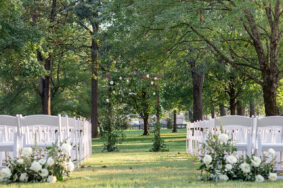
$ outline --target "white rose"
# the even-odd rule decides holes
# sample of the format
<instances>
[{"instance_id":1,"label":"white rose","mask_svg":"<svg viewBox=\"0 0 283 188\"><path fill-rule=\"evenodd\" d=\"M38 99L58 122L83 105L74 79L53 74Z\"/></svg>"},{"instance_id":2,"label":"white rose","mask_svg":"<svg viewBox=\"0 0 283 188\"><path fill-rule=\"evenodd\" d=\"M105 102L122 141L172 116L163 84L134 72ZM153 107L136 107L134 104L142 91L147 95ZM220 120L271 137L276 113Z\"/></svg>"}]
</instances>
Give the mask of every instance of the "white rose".
<instances>
[{"instance_id":1,"label":"white rose","mask_svg":"<svg viewBox=\"0 0 283 188\"><path fill-rule=\"evenodd\" d=\"M251 159L252 165L252 166L257 167L259 167L261 163L261 159L258 157L254 156L252 160Z\"/></svg>"},{"instance_id":2,"label":"white rose","mask_svg":"<svg viewBox=\"0 0 283 188\"><path fill-rule=\"evenodd\" d=\"M66 170L70 172L72 172L74 170L74 166L73 161L72 163L71 161L67 163L66 166Z\"/></svg>"},{"instance_id":3,"label":"white rose","mask_svg":"<svg viewBox=\"0 0 283 188\"><path fill-rule=\"evenodd\" d=\"M232 165L230 164L226 164L225 167L226 170L229 171L232 169Z\"/></svg>"},{"instance_id":4,"label":"white rose","mask_svg":"<svg viewBox=\"0 0 283 188\"><path fill-rule=\"evenodd\" d=\"M277 179L277 173L269 173L269 177L268 175L269 180L274 181L278 180Z\"/></svg>"},{"instance_id":5,"label":"white rose","mask_svg":"<svg viewBox=\"0 0 283 188\"><path fill-rule=\"evenodd\" d=\"M148 79L150 77L148 73L146 76Z\"/></svg>"},{"instance_id":6,"label":"white rose","mask_svg":"<svg viewBox=\"0 0 283 188\"><path fill-rule=\"evenodd\" d=\"M115 83L112 81L110 81L110 84L113 85Z\"/></svg>"},{"instance_id":7,"label":"white rose","mask_svg":"<svg viewBox=\"0 0 283 188\"><path fill-rule=\"evenodd\" d=\"M226 160L227 162L231 164L235 164L237 162L237 158L233 155L231 155L227 157Z\"/></svg>"},{"instance_id":8,"label":"white rose","mask_svg":"<svg viewBox=\"0 0 283 188\"><path fill-rule=\"evenodd\" d=\"M122 77L120 75L119 79L122 80Z\"/></svg>"},{"instance_id":9,"label":"white rose","mask_svg":"<svg viewBox=\"0 0 283 188\"><path fill-rule=\"evenodd\" d=\"M106 99L106 102L109 103L111 101L108 99Z\"/></svg>"},{"instance_id":10,"label":"white rose","mask_svg":"<svg viewBox=\"0 0 283 188\"><path fill-rule=\"evenodd\" d=\"M23 173L20 175L20 179L18 179L22 182L27 182L28 180L28 178L27 173Z\"/></svg>"},{"instance_id":11,"label":"white rose","mask_svg":"<svg viewBox=\"0 0 283 188\"><path fill-rule=\"evenodd\" d=\"M4 168L2 169L0 174L2 178L6 178L9 179L10 178L12 174L10 169L6 167L7 168Z\"/></svg>"},{"instance_id":12,"label":"white rose","mask_svg":"<svg viewBox=\"0 0 283 188\"><path fill-rule=\"evenodd\" d=\"M57 180L58 179L54 176L48 176L47 181L47 182L51 183L55 183Z\"/></svg>"},{"instance_id":13,"label":"white rose","mask_svg":"<svg viewBox=\"0 0 283 188\"><path fill-rule=\"evenodd\" d=\"M47 160L47 166L52 166L54 163L54 161L50 156Z\"/></svg>"},{"instance_id":14,"label":"white rose","mask_svg":"<svg viewBox=\"0 0 283 188\"><path fill-rule=\"evenodd\" d=\"M250 165L246 163L242 163L240 166L241 170L245 173L249 173L251 169L250 170Z\"/></svg>"},{"instance_id":15,"label":"white rose","mask_svg":"<svg viewBox=\"0 0 283 188\"><path fill-rule=\"evenodd\" d=\"M154 83L155 82L151 81L151 85L154 85Z\"/></svg>"},{"instance_id":16,"label":"white rose","mask_svg":"<svg viewBox=\"0 0 283 188\"><path fill-rule=\"evenodd\" d=\"M42 166L43 165L46 163L46 160L44 159L40 159L39 162Z\"/></svg>"},{"instance_id":17,"label":"white rose","mask_svg":"<svg viewBox=\"0 0 283 188\"><path fill-rule=\"evenodd\" d=\"M20 164L24 164L24 160L21 158L17 160L17 163Z\"/></svg>"},{"instance_id":18,"label":"white rose","mask_svg":"<svg viewBox=\"0 0 283 188\"><path fill-rule=\"evenodd\" d=\"M61 148L64 153L70 155L71 154L72 146L69 144L66 143L62 144Z\"/></svg>"},{"instance_id":19,"label":"white rose","mask_svg":"<svg viewBox=\"0 0 283 188\"><path fill-rule=\"evenodd\" d=\"M273 157L274 157L276 153L274 149L272 148L271 147L268 151L269 154Z\"/></svg>"},{"instance_id":20,"label":"white rose","mask_svg":"<svg viewBox=\"0 0 283 188\"><path fill-rule=\"evenodd\" d=\"M21 152L22 156L27 157L29 157L32 153L33 152L31 147L27 147L22 149L22 154Z\"/></svg>"},{"instance_id":21,"label":"white rose","mask_svg":"<svg viewBox=\"0 0 283 188\"><path fill-rule=\"evenodd\" d=\"M218 137L218 141L219 140L221 144L226 143L227 143L228 139L228 135L226 134L222 134L224 133L220 134Z\"/></svg>"},{"instance_id":22,"label":"white rose","mask_svg":"<svg viewBox=\"0 0 283 188\"><path fill-rule=\"evenodd\" d=\"M40 176L43 177L43 178L48 176L49 174L48 170L46 169L42 169L40 173Z\"/></svg>"},{"instance_id":23,"label":"white rose","mask_svg":"<svg viewBox=\"0 0 283 188\"><path fill-rule=\"evenodd\" d=\"M39 172L42 168L42 167L39 162L35 161L33 162L32 163L30 169L36 172Z\"/></svg>"},{"instance_id":24,"label":"white rose","mask_svg":"<svg viewBox=\"0 0 283 188\"><path fill-rule=\"evenodd\" d=\"M207 165L211 163L212 161L212 157L209 155L205 155L204 159L203 157L203 162Z\"/></svg>"},{"instance_id":25,"label":"white rose","mask_svg":"<svg viewBox=\"0 0 283 188\"><path fill-rule=\"evenodd\" d=\"M222 181L228 181L229 179L227 175L221 174L219 176L219 180Z\"/></svg>"},{"instance_id":26,"label":"white rose","mask_svg":"<svg viewBox=\"0 0 283 188\"><path fill-rule=\"evenodd\" d=\"M256 175L255 179L256 177L255 181L258 182L263 182L264 181L264 177L260 175Z\"/></svg>"}]
</instances>

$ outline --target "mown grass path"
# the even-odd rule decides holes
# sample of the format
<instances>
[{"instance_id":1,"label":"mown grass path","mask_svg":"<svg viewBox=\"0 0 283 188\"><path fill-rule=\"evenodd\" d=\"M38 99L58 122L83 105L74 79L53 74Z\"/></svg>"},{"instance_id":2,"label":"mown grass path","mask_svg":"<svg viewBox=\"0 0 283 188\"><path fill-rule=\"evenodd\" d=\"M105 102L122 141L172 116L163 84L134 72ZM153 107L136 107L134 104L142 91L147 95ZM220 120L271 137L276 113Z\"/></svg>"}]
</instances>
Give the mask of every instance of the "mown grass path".
<instances>
[{"instance_id":1,"label":"mown grass path","mask_svg":"<svg viewBox=\"0 0 283 188\"><path fill-rule=\"evenodd\" d=\"M0 184L0 187L27 188L43 188L47 187L62 188L73 188L77 187L81 188L96 187L146 187L219 187L228 187L232 188L245 187L283 187L283 181L258 183L229 182L225 183L206 183L196 180L199 173L196 169L197 167L197 162L195 158L185 153L185 130L178 130L178 133L171 133L171 130L162 130L162 138L164 139L170 150L169 152L155 153L149 152L152 144L152 136L140 136L143 131L126 131L126 140L120 146L120 151L111 153L101 152L103 147L103 143L101 139L95 139L93 142L93 156L84 163L84 168L77 170L68 178L63 182L52 184L45 183L27 184L9 184L11 185Z\"/></svg>"}]
</instances>

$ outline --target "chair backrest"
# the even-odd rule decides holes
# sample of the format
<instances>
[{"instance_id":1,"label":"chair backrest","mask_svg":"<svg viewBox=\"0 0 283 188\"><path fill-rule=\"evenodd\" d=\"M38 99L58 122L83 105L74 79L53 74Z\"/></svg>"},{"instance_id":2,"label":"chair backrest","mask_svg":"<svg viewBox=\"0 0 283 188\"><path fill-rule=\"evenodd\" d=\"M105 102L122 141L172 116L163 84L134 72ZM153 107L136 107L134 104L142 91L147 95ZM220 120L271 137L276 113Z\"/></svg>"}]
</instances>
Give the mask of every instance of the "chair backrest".
<instances>
[{"instance_id":1,"label":"chair backrest","mask_svg":"<svg viewBox=\"0 0 283 188\"><path fill-rule=\"evenodd\" d=\"M0 115L0 126L5 126L18 127L19 124L18 119L16 116L2 115Z\"/></svg>"},{"instance_id":2,"label":"chair backrest","mask_svg":"<svg viewBox=\"0 0 283 188\"><path fill-rule=\"evenodd\" d=\"M235 115L231 116L225 116L219 117L215 119L215 126L232 127L242 126L245 127L253 127L253 119L248 117L242 116Z\"/></svg>"},{"instance_id":3,"label":"chair backrest","mask_svg":"<svg viewBox=\"0 0 283 188\"><path fill-rule=\"evenodd\" d=\"M251 118L243 116L234 115L232 116L223 116L215 119L215 126L217 129L221 126L224 132L225 132L231 136L235 142L247 142L249 138L247 138L251 135L253 138L254 136L254 122L253 118Z\"/></svg>"},{"instance_id":4,"label":"chair backrest","mask_svg":"<svg viewBox=\"0 0 283 188\"><path fill-rule=\"evenodd\" d=\"M268 116L270 117L257 118L257 127L256 131L258 136L260 136L261 142L266 143L282 143L283 141L283 116Z\"/></svg>"},{"instance_id":5,"label":"chair backrest","mask_svg":"<svg viewBox=\"0 0 283 188\"><path fill-rule=\"evenodd\" d=\"M31 116L26 116L22 118L22 126L46 126L57 127L61 127L61 117L60 115L56 116L44 115L29 115Z\"/></svg>"},{"instance_id":6,"label":"chair backrest","mask_svg":"<svg viewBox=\"0 0 283 188\"><path fill-rule=\"evenodd\" d=\"M257 127L283 127L283 116L268 116L270 117L258 118L257 121Z\"/></svg>"}]
</instances>

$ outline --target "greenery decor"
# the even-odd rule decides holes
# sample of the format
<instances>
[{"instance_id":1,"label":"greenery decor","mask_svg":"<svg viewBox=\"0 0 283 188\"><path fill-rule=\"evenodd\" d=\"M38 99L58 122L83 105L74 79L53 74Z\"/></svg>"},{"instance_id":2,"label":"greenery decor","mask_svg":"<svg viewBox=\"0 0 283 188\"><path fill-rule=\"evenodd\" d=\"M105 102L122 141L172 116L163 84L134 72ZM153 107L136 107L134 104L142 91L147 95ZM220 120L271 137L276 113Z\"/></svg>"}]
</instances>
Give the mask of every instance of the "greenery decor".
<instances>
[{"instance_id":1,"label":"greenery decor","mask_svg":"<svg viewBox=\"0 0 283 188\"><path fill-rule=\"evenodd\" d=\"M200 152L200 160L201 164L198 170L201 170L201 174L200 179L206 181L216 181L214 182L232 180L251 181L262 182L267 180L274 181L277 179L277 175L274 170L275 158L275 152L273 149L269 149L267 153L261 158L254 155L250 156L244 155L237 155L237 151L232 141L228 136L229 135L219 132L215 134L209 133L207 141L203 145L202 149Z\"/></svg>"}]
</instances>

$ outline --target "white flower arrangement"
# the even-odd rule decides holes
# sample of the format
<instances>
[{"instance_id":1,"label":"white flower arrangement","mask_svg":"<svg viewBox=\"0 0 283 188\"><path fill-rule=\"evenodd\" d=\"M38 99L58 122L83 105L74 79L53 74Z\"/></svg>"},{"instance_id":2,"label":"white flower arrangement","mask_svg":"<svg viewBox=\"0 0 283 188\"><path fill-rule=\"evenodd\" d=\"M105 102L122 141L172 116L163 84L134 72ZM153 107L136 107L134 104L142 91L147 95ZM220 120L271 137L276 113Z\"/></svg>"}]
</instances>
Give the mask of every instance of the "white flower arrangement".
<instances>
[{"instance_id":1,"label":"white flower arrangement","mask_svg":"<svg viewBox=\"0 0 283 188\"><path fill-rule=\"evenodd\" d=\"M269 149L266 155L261 158L254 155L250 156L244 155L237 155L237 150L232 140L228 135L221 132L217 132L216 134L209 133L206 142L204 142L200 151L199 157L201 164L198 170L201 170L201 174L200 179L206 181L230 181L235 180L246 181L263 182L268 180L270 181L274 181L277 179L277 175L274 170L275 162L275 152L273 149Z\"/></svg>"},{"instance_id":2,"label":"white flower arrangement","mask_svg":"<svg viewBox=\"0 0 283 188\"><path fill-rule=\"evenodd\" d=\"M277 179L277 173L269 173L268 179L272 181L278 180Z\"/></svg>"},{"instance_id":3,"label":"white flower arrangement","mask_svg":"<svg viewBox=\"0 0 283 188\"><path fill-rule=\"evenodd\" d=\"M257 182L264 182L264 177L260 175L256 175L255 180Z\"/></svg>"},{"instance_id":4,"label":"white flower arrangement","mask_svg":"<svg viewBox=\"0 0 283 188\"><path fill-rule=\"evenodd\" d=\"M53 183L57 181L62 181L65 176L69 176L76 166L72 163L70 154L72 149L71 145L66 143L62 143L57 146L57 143L52 146L45 149L40 149L38 150L30 148L23 148L20 153L20 158L9 158L7 161L7 167L2 169L0 172L0 176L4 181L11 182L48 182Z\"/></svg>"},{"instance_id":5,"label":"white flower arrangement","mask_svg":"<svg viewBox=\"0 0 283 188\"><path fill-rule=\"evenodd\" d=\"M248 173L251 171L250 165L246 163L242 163L240 166L240 169L243 171L241 172Z\"/></svg>"}]
</instances>

